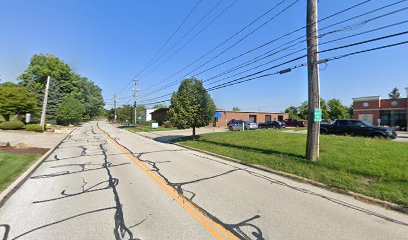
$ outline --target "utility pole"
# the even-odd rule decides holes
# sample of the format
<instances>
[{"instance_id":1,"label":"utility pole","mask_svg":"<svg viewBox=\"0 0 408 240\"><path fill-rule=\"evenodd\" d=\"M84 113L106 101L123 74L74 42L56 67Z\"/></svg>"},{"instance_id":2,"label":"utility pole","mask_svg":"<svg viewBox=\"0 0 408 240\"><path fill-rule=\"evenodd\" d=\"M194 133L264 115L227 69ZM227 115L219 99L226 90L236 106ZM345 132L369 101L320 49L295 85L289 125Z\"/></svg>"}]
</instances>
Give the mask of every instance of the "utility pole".
<instances>
[{"instance_id":1,"label":"utility pole","mask_svg":"<svg viewBox=\"0 0 408 240\"><path fill-rule=\"evenodd\" d=\"M114 123L116 123L117 117L116 101L116 95L113 96L114 106Z\"/></svg>"},{"instance_id":2,"label":"utility pole","mask_svg":"<svg viewBox=\"0 0 408 240\"><path fill-rule=\"evenodd\" d=\"M320 125L321 117L319 118L321 114L320 103L320 85L319 81L318 56L318 21L317 0L307 0L307 51L308 73L308 113L306 157L308 160L315 161L319 158Z\"/></svg>"},{"instance_id":3,"label":"utility pole","mask_svg":"<svg viewBox=\"0 0 408 240\"><path fill-rule=\"evenodd\" d=\"M45 123L46 113L48 98L49 86L50 80L50 76L47 77L47 78L45 91L44 96L42 112L41 116L40 125L42 130L44 131L45 129Z\"/></svg>"},{"instance_id":4,"label":"utility pole","mask_svg":"<svg viewBox=\"0 0 408 240\"><path fill-rule=\"evenodd\" d=\"M137 89L138 80L135 79L134 82L134 86L133 90L135 99L134 104L134 120L135 126L136 128L137 120L137 110L136 95L139 90L140 89Z\"/></svg>"}]
</instances>

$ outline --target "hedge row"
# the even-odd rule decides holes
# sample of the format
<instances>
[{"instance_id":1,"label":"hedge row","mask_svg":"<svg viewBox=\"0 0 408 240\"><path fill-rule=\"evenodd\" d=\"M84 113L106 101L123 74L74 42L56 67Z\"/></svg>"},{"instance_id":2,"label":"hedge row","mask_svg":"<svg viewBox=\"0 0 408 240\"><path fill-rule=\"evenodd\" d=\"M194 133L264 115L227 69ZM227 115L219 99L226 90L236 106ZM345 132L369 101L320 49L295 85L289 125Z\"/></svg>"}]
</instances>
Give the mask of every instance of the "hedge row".
<instances>
[{"instance_id":1,"label":"hedge row","mask_svg":"<svg viewBox=\"0 0 408 240\"><path fill-rule=\"evenodd\" d=\"M0 129L7 130L14 130L26 128L24 129L28 131L42 132L42 130L40 126L40 124L32 124L24 125L24 123L20 121L7 121L9 122L4 122L0 123Z\"/></svg>"}]
</instances>

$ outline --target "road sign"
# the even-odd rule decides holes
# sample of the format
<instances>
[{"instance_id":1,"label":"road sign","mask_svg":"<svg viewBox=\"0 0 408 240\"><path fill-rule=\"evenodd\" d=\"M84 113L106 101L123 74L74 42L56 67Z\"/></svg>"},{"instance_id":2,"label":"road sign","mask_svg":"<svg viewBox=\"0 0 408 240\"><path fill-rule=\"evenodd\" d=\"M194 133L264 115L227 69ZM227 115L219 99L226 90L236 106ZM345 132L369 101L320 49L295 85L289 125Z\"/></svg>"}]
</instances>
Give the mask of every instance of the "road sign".
<instances>
[{"instance_id":1,"label":"road sign","mask_svg":"<svg viewBox=\"0 0 408 240\"><path fill-rule=\"evenodd\" d=\"M321 122L322 120L322 109L315 109L314 114L314 122Z\"/></svg>"}]
</instances>

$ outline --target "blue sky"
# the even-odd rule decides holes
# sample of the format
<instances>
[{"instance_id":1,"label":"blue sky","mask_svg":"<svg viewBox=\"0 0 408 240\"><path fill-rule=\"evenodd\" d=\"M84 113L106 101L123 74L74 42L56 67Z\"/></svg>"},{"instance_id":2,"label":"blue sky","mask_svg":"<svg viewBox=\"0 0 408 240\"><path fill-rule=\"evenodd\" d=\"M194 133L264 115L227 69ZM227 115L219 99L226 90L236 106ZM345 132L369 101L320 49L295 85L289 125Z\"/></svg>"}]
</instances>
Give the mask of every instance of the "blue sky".
<instances>
[{"instance_id":1,"label":"blue sky","mask_svg":"<svg viewBox=\"0 0 408 240\"><path fill-rule=\"evenodd\" d=\"M120 92L150 60L183 20L198 1L165 1L161 0L119 1L96 0L92 1L68 0L63 1L41 0L32 1L12 0L0 0L0 73L2 81L13 81L27 66L32 54L51 53L71 65L76 72L91 79L101 87L105 98L110 100L115 93L120 97L132 95L131 86ZM180 79L188 73L204 80L231 68L305 34L303 30L273 43L259 50L199 75L197 73L305 25L306 1L302 0L232 48L196 71L191 71L230 46L296 0L287 0L257 22L209 55L181 71L186 66L218 45L281 1L261 1L223 0L214 11L180 42L180 38L219 2L215 0L200 1L195 10L161 52L177 43L167 54L171 54L198 32L218 14L232 4L223 14L180 51L159 67L155 67L169 55L165 55L151 68L155 71L138 76L140 92L139 104L167 99L149 100L175 91L177 85L158 92L154 90ZM408 70L407 66L408 44L397 47L346 58L328 63L321 71L321 96L326 99L335 97L340 99L346 104L351 104L353 97L380 95L384 98L393 87L399 87L403 97L408 86ZM307 98L307 72L305 68L299 68L287 74L268 77L211 92L218 108L227 109L237 106L246 111L281 111L292 105L298 105ZM320 38L321 43L395 23L408 20L407 10L360 25L362 21L408 6L408 1L322 31L324 33L344 29ZM397 1L385 0L374 0L347 12L319 23L321 28ZM322 45L319 49L326 49L408 30L408 23L394 27L328 44ZM319 0L319 15L320 19L363 1L339 1ZM394 38L322 54L321 59L383 45L408 40L407 34ZM263 63L304 48L303 42L253 66ZM264 68L292 59L302 52L264 66ZM280 70L304 62L300 60L273 70ZM120 99L123 104L132 99ZM108 109L111 101L107 100Z\"/></svg>"}]
</instances>

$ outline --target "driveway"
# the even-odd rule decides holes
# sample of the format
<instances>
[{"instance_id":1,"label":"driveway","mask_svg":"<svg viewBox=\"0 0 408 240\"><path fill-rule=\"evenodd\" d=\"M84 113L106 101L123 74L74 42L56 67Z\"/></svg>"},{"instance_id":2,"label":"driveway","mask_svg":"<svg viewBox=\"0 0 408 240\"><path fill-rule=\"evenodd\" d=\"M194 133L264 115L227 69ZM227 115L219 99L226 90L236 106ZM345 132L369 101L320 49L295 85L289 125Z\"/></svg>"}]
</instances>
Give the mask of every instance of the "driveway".
<instances>
[{"instance_id":1,"label":"driveway","mask_svg":"<svg viewBox=\"0 0 408 240\"><path fill-rule=\"evenodd\" d=\"M64 131L60 132L46 132L42 133L25 131L19 130L0 130L0 142L9 142L11 146L15 146L20 143L24 144L30 147L43 148L50 148L54 146L62 140L69 132Z\"/></svg>"}]
</instances>

